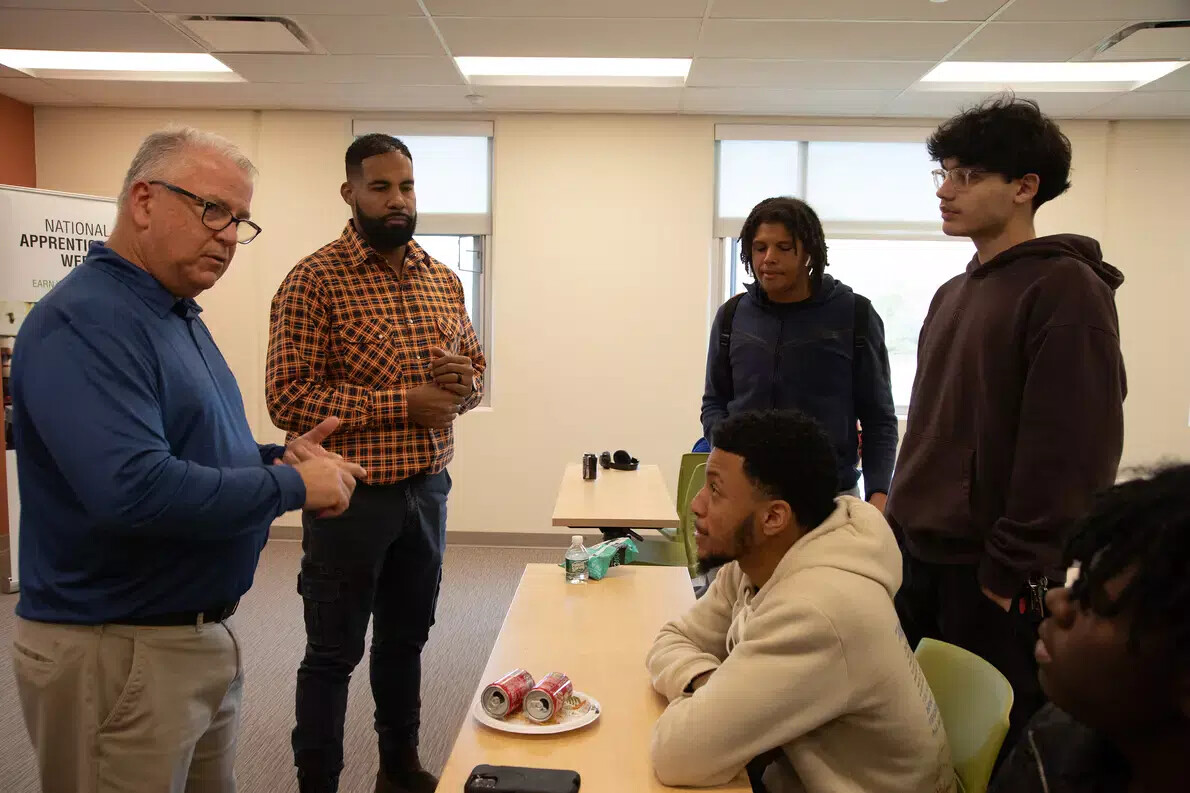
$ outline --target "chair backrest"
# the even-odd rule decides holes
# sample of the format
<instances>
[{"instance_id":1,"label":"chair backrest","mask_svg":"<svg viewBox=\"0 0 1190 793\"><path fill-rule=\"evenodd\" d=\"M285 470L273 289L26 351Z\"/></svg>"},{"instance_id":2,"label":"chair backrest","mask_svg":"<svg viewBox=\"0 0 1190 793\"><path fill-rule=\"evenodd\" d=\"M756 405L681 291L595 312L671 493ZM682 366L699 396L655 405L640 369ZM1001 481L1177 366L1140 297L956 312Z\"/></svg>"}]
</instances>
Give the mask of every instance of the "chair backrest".
<instances>
[{"instance_id":1,"label":"chair backrest","mask_svg":"<svg viewBox=\"0 0 1190 793\"><path fill-rule=\"evenodd\" d=\"M937 703L948 738L952 761L964 793L985 793L997 757L1009 726L1009 716L1014 698L1012 687L1006 678L986 660L960 647L925 637L918 645L915 655Z\"/></svg>"},{"instance_id":2,"label":"chair backrest","mask_svg":"<svg viewBox=\"0 0 1190 793\"><path fill-rule=\"evenodd\" d=\"M679 516L683 521L691 501L698 491L688 492L688 486L690 477L696 466L707 461L709 453L692 453L683 454L681 460L677 483L677 489L676 508Z\"/></svg>"},{"instance_id":3,"label":"chair backrest","mask_svg":"<svg viewBox=\"0 0 1190 793\"><path fill-rule=\"evenodd\" d=\"M684 510L678 510L681 516L680 537L685 546L688 568L692 578L698 576L698 562L694 523L695 518L690 508L690 504L704 486L706 481L706 462L701 462L695 466L686 482L684 490L685 496L683 500Z\"/></svg>"}]
</instances>

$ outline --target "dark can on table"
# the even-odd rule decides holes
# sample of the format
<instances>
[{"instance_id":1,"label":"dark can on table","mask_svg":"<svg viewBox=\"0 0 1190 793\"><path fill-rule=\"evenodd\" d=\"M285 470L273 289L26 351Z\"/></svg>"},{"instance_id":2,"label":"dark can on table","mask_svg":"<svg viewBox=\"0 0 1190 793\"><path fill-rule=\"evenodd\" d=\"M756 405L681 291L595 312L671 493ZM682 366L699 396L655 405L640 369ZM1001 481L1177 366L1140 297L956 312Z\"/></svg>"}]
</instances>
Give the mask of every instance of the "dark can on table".
<instances>
[{"instance_id":1,"label":"dark can on table","mask_svg":"<svg viewBox=\"0 0 1190 793\"><path fill-rule=\"evenodd\" d=\"M514 713L522 707L526 696L535 685L532 675L524 669L518 668L508 673L485 688L481 698L483 708L491 717L503 719Z\"/></svg>"},{"instance_id":2,"label":"dark can on table","mask_svg":"<svg viewBox=\"0 0 1190 793\"><path fill-rule=\"evenodd\" d=\"M598 459L596 455L591 453L583 454L582 463L582 476L585 481L593 481L597 478L598 466Z\"/></svg>"},{"instance_id":3,"label":"dark can on table","mask_svg":"<svg viewBox=\"0 0 1190 793\"><path fill-rule=\"evenodd\" d=\"M526 715L535 722L542 723L548 721L563 709L565 701L573 692L573 685L567 675L555 672L547 675L525 696L524 707Z\"/></svg>"}]
</instances>

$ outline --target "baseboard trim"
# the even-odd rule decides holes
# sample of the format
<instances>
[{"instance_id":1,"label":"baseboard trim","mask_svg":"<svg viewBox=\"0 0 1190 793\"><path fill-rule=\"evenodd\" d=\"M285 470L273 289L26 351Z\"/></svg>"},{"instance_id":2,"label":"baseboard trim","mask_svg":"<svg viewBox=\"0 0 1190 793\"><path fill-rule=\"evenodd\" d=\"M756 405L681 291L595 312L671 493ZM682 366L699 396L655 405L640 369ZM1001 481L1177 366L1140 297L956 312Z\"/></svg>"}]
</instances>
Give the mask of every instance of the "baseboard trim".
<instances>
[{"instance_id":1,"label":"baseboard trim","mask_svg":"<svg viewBox=\"0 0 1190 793\"><path fill-rule=\"evenodd\" d=\"M296 526L290 526L274 524L270 528L268 541L300 542L302 538L302 528L300 525Z\"/></svg>"},{"instance_id":2,"label":"baseboard trim","mask_svg":"<svg viewBox=\"0 0 1190 793\"><path fill-rule=\"evenodd\" d=\"M10 541L10 536L6 534L0 534L0 593L7 594L13 594L20 590L16 578L16 571L13 567L13 560L11 556Z\"/></svg>"},{"instance_id":3,"label":"baseboard trim","mask_svg":"<svg viewBox=\"0 0 1190 793\"><path fill-rule=\"evenodd\" d=\"M447 545L459 545L497 547L551 548L567 548L574 533L489 532L460 531L447 531ZM273 525L270 531L269 541L301 542L302 528L298 526ZM598 533L579 531L586 537L598 539Z\"/></svg>"},{"instance_id":4,"label":"baseboard trim","mask_svg":"<svg viewBox=\"0 0 1190 793\"><path fill-rule=\"evenodd\" d=\"M486 532L447 531L447 544L476 546L484 547L565 548L569 547L573 533Z\"/></svg>"}]
</instances>

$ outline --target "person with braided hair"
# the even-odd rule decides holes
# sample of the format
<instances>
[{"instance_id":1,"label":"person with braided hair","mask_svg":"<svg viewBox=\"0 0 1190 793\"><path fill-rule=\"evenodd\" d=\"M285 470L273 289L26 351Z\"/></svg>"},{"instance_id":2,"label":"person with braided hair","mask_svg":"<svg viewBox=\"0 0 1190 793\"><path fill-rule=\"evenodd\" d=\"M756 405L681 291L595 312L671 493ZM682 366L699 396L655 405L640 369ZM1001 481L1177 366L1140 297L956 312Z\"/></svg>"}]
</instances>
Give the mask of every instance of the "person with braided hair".
<instances>
[{"instance_id":1,"label":"person with braided hair","mask_svg":"<svg viewBox=\"0 0 1190 793\"><path fill-rule=\"evenodd\" d=\"M859 496L859 427L863 432L863 473L865 498L882 511L890 485L899 434L891 388L890 370L882 320L868 300L824 272L829 263L823 227L815 211L805 202L789 197L773 197L760 202L749 215L740 232L740 259L754 282L720 308L712 326L701 417L705 439L713 441L714 427L727 417L751 409L797 409L816 420L830 437L837 460L838 492Z\"/></svg>"},{"instance_id":2,"label":"person with braided hair","mask_svg":"<svg viewBox=\"0 0 1190 793\"><path fill-rule=\"evenodd\" d=\"M1035 715L989 789L989 793L1148 793L1185 790L1190 770L1190 465L1179 465L1116 486L1102 494L1068 540L1064 562L1071 567L1069 587L1051 589L1045 601L1051 615L1041 623L1035 652L1041 687L1051 702Z\"/></svg>"}]
</instances>

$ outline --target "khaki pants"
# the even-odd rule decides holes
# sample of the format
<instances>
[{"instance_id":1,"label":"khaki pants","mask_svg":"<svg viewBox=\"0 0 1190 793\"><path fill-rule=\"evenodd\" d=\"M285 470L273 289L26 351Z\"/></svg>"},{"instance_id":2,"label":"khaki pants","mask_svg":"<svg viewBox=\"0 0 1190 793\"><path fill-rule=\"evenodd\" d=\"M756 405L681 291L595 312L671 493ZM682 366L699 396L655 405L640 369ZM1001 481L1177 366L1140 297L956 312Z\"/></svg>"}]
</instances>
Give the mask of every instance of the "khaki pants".
<instances>
[{"instance_id":1,"label":"khaki pants","mask_svg":"<svg viewBox=\"0 0 1190 793\"><path fill-rule=\"evenodd\" d=\"M242 669L238 643L228 623L172 627L139 627L119 625L79 626L33 622L18 618L13 646L14 667L25 722L37 755L44 793L232 793L235 789L234 760L242 687Z\"/></svg>"}]
</instances>

